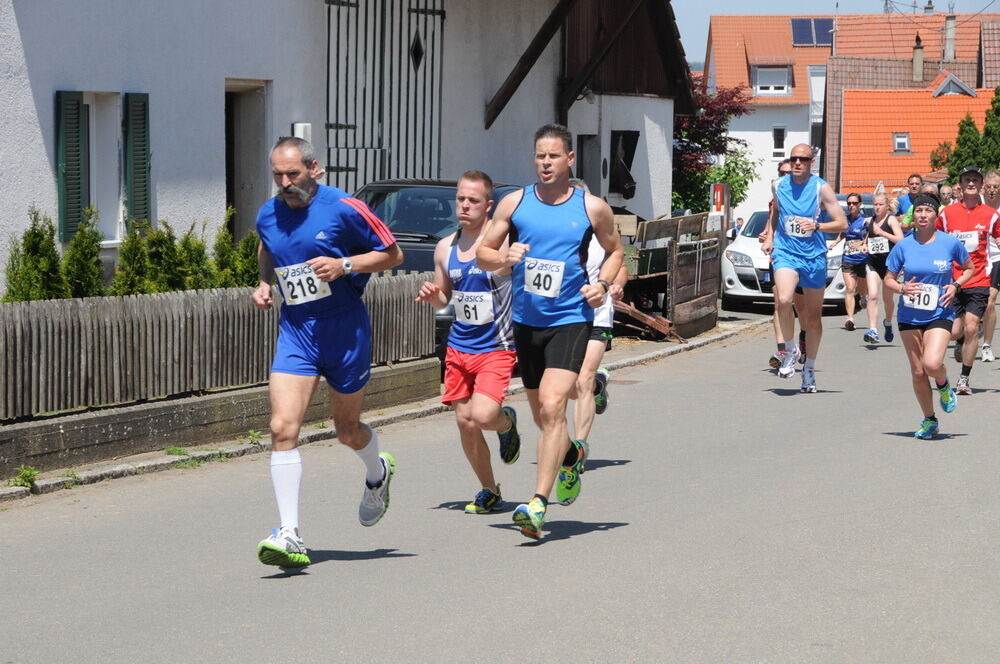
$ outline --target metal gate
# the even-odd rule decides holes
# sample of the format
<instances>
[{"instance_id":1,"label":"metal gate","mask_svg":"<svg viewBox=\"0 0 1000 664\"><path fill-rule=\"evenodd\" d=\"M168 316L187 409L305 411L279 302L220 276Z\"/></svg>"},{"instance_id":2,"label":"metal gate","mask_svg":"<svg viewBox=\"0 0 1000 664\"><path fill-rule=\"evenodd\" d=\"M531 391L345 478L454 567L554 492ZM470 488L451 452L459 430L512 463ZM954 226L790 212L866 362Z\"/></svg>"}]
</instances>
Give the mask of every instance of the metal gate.
<instances>
[{"instance_id":1,"label":"metal gate","mask_svg":"<svg viewBox=\"0 0 1000 664\"><path fill-rule=\"evenodd\" d=\"M388 178L439 178L444 0L328 0L327 183L351 193L370 181Z\"/></svg>"}]
</instances>

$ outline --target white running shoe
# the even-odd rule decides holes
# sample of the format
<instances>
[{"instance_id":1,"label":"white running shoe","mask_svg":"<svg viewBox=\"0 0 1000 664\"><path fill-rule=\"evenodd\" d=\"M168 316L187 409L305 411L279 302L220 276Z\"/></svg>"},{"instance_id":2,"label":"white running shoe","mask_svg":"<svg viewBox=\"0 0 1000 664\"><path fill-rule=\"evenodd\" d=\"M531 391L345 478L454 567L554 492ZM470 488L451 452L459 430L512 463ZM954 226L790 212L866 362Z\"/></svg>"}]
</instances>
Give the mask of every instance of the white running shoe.
<instances>
[{"instance_id":1,"label":"white running shoe","mask_svg":"<svg viewBox=\"0 0 1000 664\"><path fill-rule=\"evenodd\" d=\"M817 393L817 388L815 380L814 369L807 367L803 367L801 371L802 375L802 380L801 391L804 393Z\"/></svg>"},{"instance_id":2,"label":"white running shoe","mask_svg":"<svg viewBox=\"0 0 1000 664\"><path fill-rule=\"evenodd\" d=\"M389 487L395 471L395 461L391 454L381 452L380 457L385 473L382 481L377 487L370 487L365 482L365 487L359 508L359 521L364 526L373 526L381 519L389 507L390 499Z\"/></svg>"},{"instance_id":3,"label":"white running shoe","mask_svg":"<svg viewBox=\"0 0 1000 664\"><path fill-rule=\"evenodd\" d=\"M991 344L983 344L981 348L981 362L991 362L995 360L995 356L991 348Z\"/></svg>"},{"instance_id":4,"label":"white running shoe","mask_svg":"<svg viewBox=\"0 0 1000 664\"><path fill-rule=\"evenodd\" d=\"M282 568L299 568L307 566L311 563L306 546L299 536L297 528L282 527L272 529L271 535L258 544L258 558L263 564L278 566Z\"/></svg>"},{"instance_id":5,"label":"white running shoe","mask_svg":"<svg viewBox=\"0 0 1000 664\"><path fill-rule=\"evenodd\" d=\"M783 351L781 354L781 358L780 365L777 371L778 376L782 378L789 378L793 376L795 372L795 363L798 358L798 351L795 349Z\"/></svg>"},{"instance_id":6,"label":"white running shoe","mask_svg":"<svg viewBox=\"0 0 1000 664\"><path fill-rule=\"evenodd\" d=\"M972 390L969 381L969 377L967 376L960 375L955 386L955 390L956 394L961 395L972 395Z\"/></svg>"}]
</instances>

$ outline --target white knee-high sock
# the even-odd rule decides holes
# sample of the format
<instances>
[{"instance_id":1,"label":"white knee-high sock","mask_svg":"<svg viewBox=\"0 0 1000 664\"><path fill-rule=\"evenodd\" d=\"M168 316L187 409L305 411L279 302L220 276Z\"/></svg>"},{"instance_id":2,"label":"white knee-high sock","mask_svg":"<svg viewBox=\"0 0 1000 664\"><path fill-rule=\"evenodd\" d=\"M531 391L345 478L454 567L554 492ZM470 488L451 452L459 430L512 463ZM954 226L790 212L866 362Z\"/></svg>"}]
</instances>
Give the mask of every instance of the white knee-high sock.
<instances>
[{"instance_id":1,"label":"white knee-high sock","mask_svg":"<svg viewBox=\"0 0 1000 664\"><path fill-rule=\"evenodd\" d=\"M367 429L371 432L371 436L370 440L365 447L356 451L357 455L361 458L365 465L366 469L366 482L370 485L378 485L382 480L385 473L384 469L379 457L379 445L378 436L374 429L361 422L361 426Z\"/></svg>"},{"instance_id":2,"label":"white knee-high sock","mask_svg":"<svg viewBox=\"0 0 1000 664\"><path fill-rule=\"evenodd\" d=\"M299 448L283 451L273 451L271 457L271 476L282 527L298 528L298 510L299 492L302 474L302 466Z\"/></svg>"}]
</instances>

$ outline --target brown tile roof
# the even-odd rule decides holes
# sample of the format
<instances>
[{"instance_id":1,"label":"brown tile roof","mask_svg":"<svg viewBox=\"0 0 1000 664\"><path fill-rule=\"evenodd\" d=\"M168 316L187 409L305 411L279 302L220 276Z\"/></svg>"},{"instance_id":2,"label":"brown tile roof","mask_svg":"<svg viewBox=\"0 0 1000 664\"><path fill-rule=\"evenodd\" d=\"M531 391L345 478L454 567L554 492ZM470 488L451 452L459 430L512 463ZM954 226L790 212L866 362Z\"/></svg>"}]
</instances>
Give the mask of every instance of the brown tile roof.
<instances>
[{"instance_id":1,"label":"brown tile roof","mask_svg":"<svg viewBox=\"0 0 1000 664\"><path fill-rule=\"evenodd\" d=\"M834 54L840 56L859 56L879 58L911 58L915 37L919 33L924 50L924 58L942 59L946 13L936 13L930 16L902 14L843 15L837 18L835 23ZM1000 13L982 14L956 14L955 60L976 60L979 54L980 34L980 23L985 20L1000 20Z\"/></svg>"},{"instance_id":2,"label":"brown tile roof","mask_svg":"<svg viewBox=\"0 0 1000 664\"><path fill-rule=\"evenodd\" d=\"M721 87L750 86L750 66L758 64L791 64L793 68L792 95L762 95L753 97L753 104L772 105L809 104L809 88L808 65L825 65L831 51L830 46L792 46L791 22L792 15L711 15L705 69L714 73L715 84ZM808 18L823 18L823 15L809 15Z\"/></svg>"},{"instance_id":3,"label":"brown tile roof","mask_svg":"<svg viewBox=\"0 0 1000 664\"><path fill-rule=\"evenodd\" d=\"M923 89L929 86L946 64L936 60L925 59L922 81L912 81L912 63L910 59L876 59L860 57L846 57L834 56L829 59L827 71L827 91L825 103L825 139L823 155L823 176L838 190L842 190L838 180L840 173L842 93L844 89L918 88ZM977 79L977 63L973 61L951 61L946 63L947 69L973 88ZM892 109L896 105L891 96L886 95L881 102L883 109Z\"/></svg>"},{"instance_id":4,"label":"brown tile roof","mask_svg":"<svg viewBox=\"0 0 1000 664\"><path fill-rule=\"evenodd\" d=\"M981 26L981 33L983 77L982 83L984 87L994 87L1000 84L1000 21L982 21Z\"/></svg>"},{"instance_id":5,"label":"brown tile roof","mask_svg":"<svg viewBox=\"0 0 1000 664\"><path fill-rule=\"evenodd\" d=\"M942 142L955 142L958 122L970 112L978 127L982 128L985 110L989 109L993 93L992 89L976 89L977 97L962 95L944 95L932 97L933 88L923 89L847 89L843 91L842 128L842 161L839 187L841 191L871 191L881 180L887 189L905 184L908 175L915 172L922 173L930 171L930 153ZM894 154L893 134L899 132L909 133L910 154ZM886 97L892 98L892 113L886 112Z\"/></svg>"}]
</instances>

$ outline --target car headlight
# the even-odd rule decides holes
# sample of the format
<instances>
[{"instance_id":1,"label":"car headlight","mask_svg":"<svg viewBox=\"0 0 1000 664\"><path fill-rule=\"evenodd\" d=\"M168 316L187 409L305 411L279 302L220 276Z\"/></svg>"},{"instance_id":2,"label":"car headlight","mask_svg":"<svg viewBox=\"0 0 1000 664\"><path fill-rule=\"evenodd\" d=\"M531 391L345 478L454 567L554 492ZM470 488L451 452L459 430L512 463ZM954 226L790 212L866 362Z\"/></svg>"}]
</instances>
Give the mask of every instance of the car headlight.
<instances>
[{"instance_id":1,"label":"car headlight","mask_svg":"<svg viewBox=\"0 0 1000 664\"><path fill-rule=\"evenodd\" d=\"M725 253L726 258L735 266L740 266L753 267L753 262L749 255L738 252L727 250Z\"/></svg>"},{"instance_id":2,"label":"car headlight","mask_svg":"<svg viewBox=\"0 0 1000 664\"><path fill-rule=\"evenodd\" d=\"M830 270L837 270L841 269L842 265L842 255L837 255L835 256L829 256L827 259L827 268Z\"/></svg>"}]
</instances>

